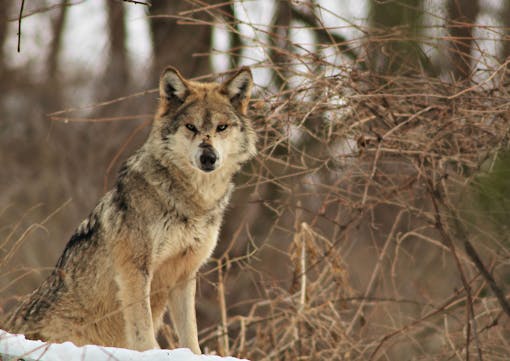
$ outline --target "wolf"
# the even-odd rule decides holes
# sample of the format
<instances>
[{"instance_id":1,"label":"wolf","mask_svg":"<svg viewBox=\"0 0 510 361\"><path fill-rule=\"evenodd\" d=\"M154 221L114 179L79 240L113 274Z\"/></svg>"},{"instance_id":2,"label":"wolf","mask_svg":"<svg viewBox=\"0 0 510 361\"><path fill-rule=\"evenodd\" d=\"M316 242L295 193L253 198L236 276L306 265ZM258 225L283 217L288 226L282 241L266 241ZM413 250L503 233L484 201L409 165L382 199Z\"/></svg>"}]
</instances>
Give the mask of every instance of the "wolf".
<instances>
[{"instance_id":1,"label":"wolf","mask_svg":"<svg viewBox=\"0 0 510 361\"><path fill-rule=\"evenodd\" d=\"M250 68L243 68L223 83L202 83L186 79L172 66L162 72L159 84L159 105L147 140L121 167L114 188L107 192L71 237L50 276L12 312L5 326L6 331L24 334L28 338L52 342L70 341L78 345L93 344L143 350L159 348L155 335L162 324L163 315L167 307L181 346L199 354L195 308L196 276L200 267L211 255L216 245L223 216L233 190L232 178L241 165L256 155L256 132L246 114L253 84Z\"/></svg>"}]
</instances>

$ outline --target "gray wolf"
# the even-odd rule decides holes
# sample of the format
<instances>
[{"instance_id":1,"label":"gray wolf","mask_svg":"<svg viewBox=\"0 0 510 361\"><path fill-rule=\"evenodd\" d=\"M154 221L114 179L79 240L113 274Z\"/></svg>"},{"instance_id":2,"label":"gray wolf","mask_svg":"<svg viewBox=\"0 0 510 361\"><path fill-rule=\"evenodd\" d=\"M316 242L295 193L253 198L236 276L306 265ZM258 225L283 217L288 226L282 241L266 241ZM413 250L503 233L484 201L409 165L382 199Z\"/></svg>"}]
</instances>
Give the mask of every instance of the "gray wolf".
<instances>
[{"instance_id":1,"label":"gray wolf","mask_svg":"<svg viewBox=\"0 0 510 361\"><path fill-rule=\"evenodd\" d=\"M93 344L144 350L159 347L155 335L162 323L163 315L167 306L181 346L190 348L194 353L200 353L195 311L196 272L214 251L223 216L233 190L232 177L244 163L255 155L256 134L246 113L253 82L250 70L244 67L224 83L202 83L186 80L175 68L169 67L161 74L159 87L160 103L147 141L121 166L115 187L105 194L90 214L79 226L69 241L50 276L13 311L4 327L8 332L25 334L28 338L54 342L71 341L78 345Z\"/></svg>"}]
</instances>

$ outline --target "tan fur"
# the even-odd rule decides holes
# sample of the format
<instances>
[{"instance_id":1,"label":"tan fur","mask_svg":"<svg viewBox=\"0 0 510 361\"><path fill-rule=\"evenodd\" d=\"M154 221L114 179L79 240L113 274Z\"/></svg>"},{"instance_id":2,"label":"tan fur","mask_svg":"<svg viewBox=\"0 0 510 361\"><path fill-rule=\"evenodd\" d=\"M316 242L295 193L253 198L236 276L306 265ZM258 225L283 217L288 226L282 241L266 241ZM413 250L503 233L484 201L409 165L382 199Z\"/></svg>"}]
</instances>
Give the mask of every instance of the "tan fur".
<instances>
[{"instance_id":1,"label":"tan fur","mask_svg":"<svg viewBox=\"0 0 510 361\"><path fill-rule=\"evenodd\" d=\"M127 160L120 172L116 186L103 197L87 219L83 221L67 245L54 270L41 286L25 299L9 318L4 326L9 332L24 333L27 337L54 342L71 341L78 345L95 344L144 350L158 347L155 336L168 306L181 345L199 354L195 308L196 272L215 249L223 215L233 188L231 178L242 164L255 155L255 133L246 115L252 85L251 72L245 67L223 84L186 81L174 68L167 68L160 79L160 103L151 132L145 144Z\"/></svg>"}]
</instances>

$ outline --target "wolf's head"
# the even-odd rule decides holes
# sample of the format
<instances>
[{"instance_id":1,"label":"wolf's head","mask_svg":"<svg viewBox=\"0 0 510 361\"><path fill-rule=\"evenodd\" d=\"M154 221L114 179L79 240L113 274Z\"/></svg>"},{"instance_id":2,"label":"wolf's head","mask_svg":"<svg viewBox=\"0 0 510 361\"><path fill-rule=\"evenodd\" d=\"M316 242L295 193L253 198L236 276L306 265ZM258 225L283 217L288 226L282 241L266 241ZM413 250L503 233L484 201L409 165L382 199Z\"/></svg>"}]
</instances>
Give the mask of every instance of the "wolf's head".
<instances>
[{"instance_id":1,"label":"wolf's head","mask_svg":"<svg viewBox=\"0 0 510 361\"><path fill-rule=\"evenodd\" d=\"M232 173L236 171L242 163L254 156L256 152L255 144L256 136L251 124L246 115L253 82L251 73L248 68L243 68L223 83L202 83L186 80L174 67L167 67L162 74L159 83L160 105L153 128L152 136L159 138L157 142L162 146L163 153L159 155L185 171L208 173L223 172Z\"/></svg>"}]
</instances>

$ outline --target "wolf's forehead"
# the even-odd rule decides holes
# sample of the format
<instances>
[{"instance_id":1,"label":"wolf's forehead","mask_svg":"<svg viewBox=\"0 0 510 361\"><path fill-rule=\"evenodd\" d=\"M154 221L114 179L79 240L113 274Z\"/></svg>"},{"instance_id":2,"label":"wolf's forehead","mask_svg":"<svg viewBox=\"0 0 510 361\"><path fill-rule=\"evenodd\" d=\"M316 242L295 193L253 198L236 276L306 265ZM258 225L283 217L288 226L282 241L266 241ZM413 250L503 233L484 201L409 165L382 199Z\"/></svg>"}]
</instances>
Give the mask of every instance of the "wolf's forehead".
<instances>
[{"instance_id":1,"label":"wolf's forehead","mask_svg":"<svg viewBox=\"0 0 510 361\"><path fill-rule=\"evenodd\" d=\"M178 120L191 121L195 122L199 125L204 127L213 126L218 123L226 121L234 121L237 117L227 104L215 103L204 101L196 101L191 104L178 116Z\"/></svg>"}]
</instances>

